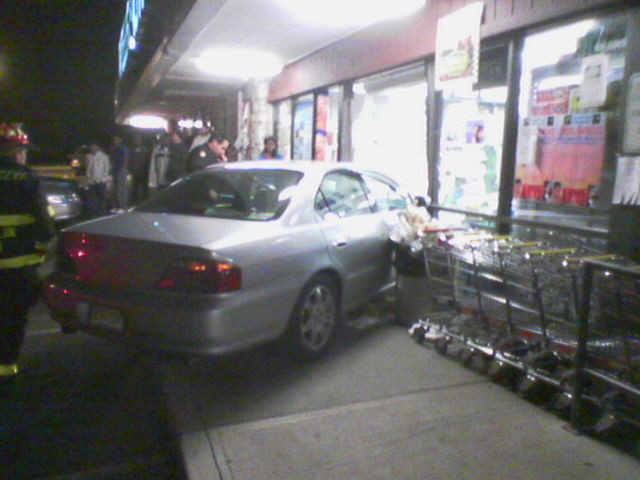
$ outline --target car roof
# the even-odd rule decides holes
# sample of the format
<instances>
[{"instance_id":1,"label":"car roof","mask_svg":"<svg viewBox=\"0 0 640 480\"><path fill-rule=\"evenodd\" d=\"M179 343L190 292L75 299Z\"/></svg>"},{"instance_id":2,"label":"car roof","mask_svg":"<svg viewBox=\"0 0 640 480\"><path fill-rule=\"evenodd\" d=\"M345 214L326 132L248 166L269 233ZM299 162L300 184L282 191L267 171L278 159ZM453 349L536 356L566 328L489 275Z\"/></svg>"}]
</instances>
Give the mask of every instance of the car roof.
<instances>
[{"instance_id":1,"label":"car roof","mask_svg":"<svg viewBox=\"0 0 640 480\"><path fill-rule=\"evenodd\" d=\"M319 171L323 172L343 168L354 170L353 164L349 164L308 160L249 160L244 161L225 163L220 163L209 166L208 169L253 169L257 168L264 169L282 169L295 170L303 172Z\"/></svg>"},{"instance_id":2,"label":"car roof","mask_svg":"<svg viewBox=\"0 0 640 480\"><path fill-rule=\"evenodd\" d=\"M301 172L310 177L317 178L322 176L328 172L338 170L347 170L371 175L385 179L393 184L398 185L396 180L381 172L364 168L357 164L350 162L329 162L313 160L247 160L237 162L221 163L210 165L205 170L217 170L221 169L232 170L267 169L284 169Z\"/></svg>"}]
</instances>

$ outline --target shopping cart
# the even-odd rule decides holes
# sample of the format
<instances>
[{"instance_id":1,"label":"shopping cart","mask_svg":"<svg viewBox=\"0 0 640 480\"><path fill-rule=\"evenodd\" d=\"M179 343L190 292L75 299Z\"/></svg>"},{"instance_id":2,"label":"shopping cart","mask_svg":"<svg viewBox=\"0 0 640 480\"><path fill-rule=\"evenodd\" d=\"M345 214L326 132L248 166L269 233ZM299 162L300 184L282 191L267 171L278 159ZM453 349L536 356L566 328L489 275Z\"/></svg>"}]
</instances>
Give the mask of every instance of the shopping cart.
<instances>
[{"instance_id":1,"label":"shopping cart","mask_svg":"<svg viewBox=\"0 0 640 480\"><path fill-rule=\"evenodd\" d=\"M527 248L540 248L539 243L526 243L509 237L497 236L482 232L465 233L425 237L423 252L426 272L434 303L449 307L435 315L430 315L413 326L410 332L417 340L433 340L436 350L445 354L451 342L460 342L470 347L461 353L467 360L478 352L493 357L498 349L506 348L508 343L511 350L518 348L515 339L518 330L514 318L514 305L511 299L512 291L520 287L525 274L514 271L508 271L508 267L516 263L507 261L508 254L515 250L523 251Z\"/></svg>"},{"instance_id":2,"label":"shopping cart","mask_svg":"<svg viewBox=\"0 0 640 480\"><path fill-rule=\"evenodd\" d=\"M542 383L565 392L569 391L577 339L580 267L585 258L610 258L599 256L599 252L579 246L574 247L556 246L547 241L526 242L512 237L475 232L435 237L425 237L424 252L425 269L435 302L449 307L436 314L429 315L412 326L409 333L419 341L431 341L438 352L444 355L454 342L458 347L457 351L463 361L488 374L494 379L511 382L522 394L533 392Z\"/></svg>"},{"instance_id":3,"label":"shopping cart","mask_svg":"<svg viewBox=\"0 0 640 480\"><path fill-rule=\"evenodd\" d=\"M587 260L582 279L584 295L581 304L579 323L580 328L576 358L575 399L572 410L572 424L575 428L601 434L624 429L631 425L636 429L640 426L640 265L623 258L605 260Z\"/></svg>"}]
</instances>

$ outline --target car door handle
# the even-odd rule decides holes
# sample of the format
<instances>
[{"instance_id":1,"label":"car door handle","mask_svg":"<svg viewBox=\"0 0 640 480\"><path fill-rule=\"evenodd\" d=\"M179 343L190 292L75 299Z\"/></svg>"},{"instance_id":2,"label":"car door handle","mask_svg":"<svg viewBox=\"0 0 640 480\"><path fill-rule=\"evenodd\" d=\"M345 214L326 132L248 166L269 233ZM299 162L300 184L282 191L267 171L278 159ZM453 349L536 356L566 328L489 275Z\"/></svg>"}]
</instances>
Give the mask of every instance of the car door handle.
<instances>
[{"instance_id":1,"label":"car door handle","mask_svg":"<svg viewBox=\"0 0 640 480\"><path fill-rule=\"evenodd\" d=\"M348 242L346 238L338 238L332 242L332 245L337 248L341 248L347 246L348 244Z\"/></svg>"}]
</instances>

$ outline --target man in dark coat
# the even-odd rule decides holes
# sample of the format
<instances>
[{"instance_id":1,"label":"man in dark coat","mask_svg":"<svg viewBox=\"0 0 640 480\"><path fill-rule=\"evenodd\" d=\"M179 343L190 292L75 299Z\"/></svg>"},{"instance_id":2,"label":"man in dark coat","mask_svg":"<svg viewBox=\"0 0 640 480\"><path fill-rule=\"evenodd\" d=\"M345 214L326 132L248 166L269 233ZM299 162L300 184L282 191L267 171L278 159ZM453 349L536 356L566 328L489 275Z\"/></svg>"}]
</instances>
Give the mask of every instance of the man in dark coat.
<instances>
[{"instance_id":1,"label":"man in dark coat","mask_svg":"<svg viewBox=\"0 0 640 480\"><path fill-rule=\"evenodd\" d=\"M145 144L141 136L138 135L134 137L131 152L129 169L132 177L132 201L135 205L145 199L148 195L149 170L151 154L149 149Z\"/></svg>"},{"instance_id":2,"label":"man in dark coat","mask_svg":"<svg viewBox=\"0 0 640 480\"><path fill-rule=\"evenodd\" d=\"M187 163L187 172L189 173L203 169L210 165L226 161L225 152L222 144L223 138L216 133L211 134L207 143L197 147L192 150Z\"/></svg>"},{"instance_id":3,"label":"man in dark coat","mask_svg":"<svg viewBox=\"0 0 640 480\"><path fill-rule=\"evenodd\" d=\"M187 164L188 150L183 141L182 138L178 132L173 132L170 137L169 146L169 160L165 176L168 183L171 183L184 176L187 172Z\"/></svg>"}]
</instances>

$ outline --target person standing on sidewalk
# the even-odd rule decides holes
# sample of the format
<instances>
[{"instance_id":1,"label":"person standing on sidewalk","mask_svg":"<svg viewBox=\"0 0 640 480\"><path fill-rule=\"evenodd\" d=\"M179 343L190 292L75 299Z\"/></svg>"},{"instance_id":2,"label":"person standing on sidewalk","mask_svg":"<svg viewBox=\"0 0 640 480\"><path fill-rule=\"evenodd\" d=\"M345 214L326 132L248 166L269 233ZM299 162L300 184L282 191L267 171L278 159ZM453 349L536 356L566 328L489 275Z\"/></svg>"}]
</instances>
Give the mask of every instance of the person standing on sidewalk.
<instances>
[{"instance_id":1,"label":"person standing on sidewalk","mask_svg":"<svg viewBox=\"0 0 640 480\"><path fill-rule=\"evenodd\" d=\"M0 124L0 380L0 384L12 383L18 374L18 360L21 347L24 340L29 308L37 303L39 289L38 266L42 263L48 242L54 237L54 228L44 200L39 190L39 182L35 173L26 165L27 151L30 146L27 135L18 126L9 124Z\"/></svg>"},{"instance_id":2,"label":"person standing on sidewalk","mask_svg":"<svg viewBox=\"0 0 640 480\"><path fill-rule=\"evenodd\" d=\"M112 145L110 157L111 163L113 182L114 203L115 211L119 213L126 211L128 207L128 188L127 184L128 168L129 153L120 136L115 135L112 141Z\"/></svg>"},{"instance_id":3,"label":"person standing on sidewalk","mask_svg":"<svg viewBox=\"0 0 640 480\"><path fill-rule=\"evenodd\" d=\"M166 188L168 182L166 178L166 173L169 162L169 134L163 134L153 146L151 154L148 179L148 192L152 194Z\"/></svg>"},{"instance_id":4,"label":"person standing on sidewalk","mask_svg":"<svg viewBox=\"0 0 640 480\"><path fill-rule=\"evenodd\" d=\"M169 161L165 175L166 180L170 184L182 177L186 174L188 151L179 132L175 131L170 135L169 146Z\"/></svg>"},{"instance_id":5,"label":"person standing on sidewalk","mask_svg":"<svg viewBox=\"0 0 640 480\"><path fill-rule=\"evenodd\" d=\"M270 135L264 138L263 147L263 151L258 155L258 160L273 159L282 159L285 157L280 153L278 151L278 144L277 140L275 136Z\"/></svg>"},{"instance_id":6,"label":"person standing on sidewalk","mask_svg":"<svg viewBox=\"0 0 640 480\"><path fill-rule=\"evenodd\" d=\"M133 144L131 150L130 166L129 167L132 177L132 197L131 201L135 205L147 198L148 194L149 171L151 154L144 141L141 135L136 135L133 140Z\"/></svg>"},{"instance_id":7,"label":"person standing on sidewalk","mask_svg":"<svg viewBox=\"0 0 640 480\"><path fill-rule=\"evenodd\" d=\"M90 207L89 207L91 216L102 216L108 213L107 191L109 178L110 166L109 158L105 152L96 144L90 144L90 152L88 156L87 175L89 189Z\"/></svg>"}]
</instances>

